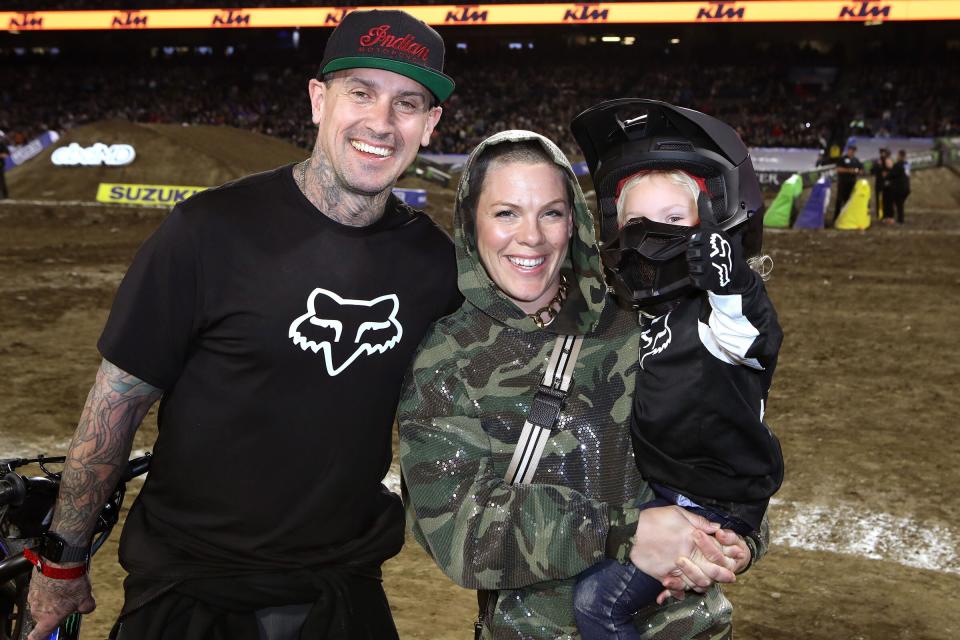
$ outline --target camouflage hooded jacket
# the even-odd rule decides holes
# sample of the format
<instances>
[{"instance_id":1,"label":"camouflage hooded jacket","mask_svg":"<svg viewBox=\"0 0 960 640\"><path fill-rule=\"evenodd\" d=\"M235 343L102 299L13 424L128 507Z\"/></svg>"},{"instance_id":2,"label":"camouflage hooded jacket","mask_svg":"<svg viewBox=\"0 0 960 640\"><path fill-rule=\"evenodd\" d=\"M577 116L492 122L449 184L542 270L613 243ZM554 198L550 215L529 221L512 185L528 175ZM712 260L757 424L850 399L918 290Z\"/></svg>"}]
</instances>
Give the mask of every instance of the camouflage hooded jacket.
<instances>
[{"instance_id":1,"label":"camouflage hooded jacket","mask_svg":"<svg viewBox=\"0 0 960 640\"><path fill-rule=\"evenodd\" d=\"M572 605L575 580L578 573L607 556L625 561L638 512L629 505L652 496L635 466L628 427L638 356L638 333L635 316L614 305L603 282L592 218L568 161L551 142L531 132L507 131L488 138L471 156L460 184L454 219L460 290L466 298L460 310L437 322L424 340L404 388L399 411L401 465L405 482L408 519L414 536L453 581L466 588L498 591L485 616L485 638L578 638ZM540 329L493 284L478 257L472 220L465 219L462 204L467 194L469 170L483 148L503 141L538 140L572 183L575 200L575 228L564 270L571 289L559 315L546 329ZM569 396L530 485L509 485L503 479L557 334L585 334ZM644 638L721 638L730 626L731 606L716 586L706 594L658 608L643 619Z\"/></svg>"}]
</instances>

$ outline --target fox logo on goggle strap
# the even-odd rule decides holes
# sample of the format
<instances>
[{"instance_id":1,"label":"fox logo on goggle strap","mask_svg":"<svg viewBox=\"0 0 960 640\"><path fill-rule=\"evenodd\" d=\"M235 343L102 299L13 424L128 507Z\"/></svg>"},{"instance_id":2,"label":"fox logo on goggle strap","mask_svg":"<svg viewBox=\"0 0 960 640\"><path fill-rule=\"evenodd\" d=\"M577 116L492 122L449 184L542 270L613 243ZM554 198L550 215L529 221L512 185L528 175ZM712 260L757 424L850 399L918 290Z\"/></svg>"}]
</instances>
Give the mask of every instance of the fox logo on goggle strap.
<instances>
[{"instance_id":1,"label":"fox logo on goggle strap","mask_svg":"<svg viewBox=\"0 0 960 640\"><path fill-rule=\"evenodd\" d=\"M316 287L307 299L307 312L294 320L289 327L289 338L304 351L311 350L317 354L322 353L329 376L336 376L362 355L382 354L397 345L402 337L402 327L396 318L400 303L396 294L387 294L371 300L346 299L326 289Z\"/></svg>"},{"instance_id":2,"label":"fox logo on goggle strap","mask_svg":"<svg viewBox=\"0 0 960 640\"><path fill-rule=\"evenodd\" d=\"M732 268L732 250L728 241L722 236L716 233L712 233L710 239L710 244L711 250L709 255L713 266L718 271L719 285L721 287L729 286Z\"/></svg>"}]
</instances>

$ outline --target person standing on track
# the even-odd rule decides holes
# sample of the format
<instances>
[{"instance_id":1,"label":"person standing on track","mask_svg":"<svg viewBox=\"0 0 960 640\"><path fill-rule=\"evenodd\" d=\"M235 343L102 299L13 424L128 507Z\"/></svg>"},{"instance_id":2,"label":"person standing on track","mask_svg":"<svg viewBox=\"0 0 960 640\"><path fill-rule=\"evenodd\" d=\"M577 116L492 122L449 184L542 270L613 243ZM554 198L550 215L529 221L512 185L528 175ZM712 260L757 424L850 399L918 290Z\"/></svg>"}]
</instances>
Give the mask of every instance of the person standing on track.
<instances>
[{"instance_id":1,"label":"person standing on track","mask_svg":"<svg viewBox=\"0 0 960 640\"><path fill-rule=\"evenodd\" d=\"M837 162L836 170L838 187L833 222L834 226L843 207L849 199L857 180L862 173L863 169L863 165L856 156L857 147L851 144L847 148L845 154Z\"/></svg>"},{"instance_id":2,"label":"person standing on track","mask_svg":"<svg viewBox=\"0 0 960 640\"><path fill-rule=\"evenodd\" d=\"M910 167L905 150L898 150L897 160L892 166L888 175L888 188L884 195L885 200L889 196L890 204L891 222L894 218L897 224L903 224L905 202L911 191L910 180Z\"/></svg>"},{"instance_id":3,"label":"person standing on track","mask_svg":"<svg viewBox=\"0 0 960 640\"><path fill-rule=\"evenodd\" d=\"M874 178L874 190L875 196L876 214L878 221L882 220L886 217L887 205L883 201L882 196L883 192L886 187L887 172L889 171L890 151L884 147L879 150L879 157L873 164L870 171Z\"/></svg>"},{"instance_id":4,"label":"person standing on track","mask_svg":"<svg viewBox=\"0 0 960 640\"><path fill-rule=\"evenodd\" d=\"M5 177L5 166L6 160L10 155L9 147L6 143L6 136L4 132L0 130L0 200L7 199L8 197L8 192Z\"/></svg>"},{"instance_id":5,"label":"person standing on track","mask_svg":"<svg viewBox=\"0 0 960 640\"><path fill-rule=\"evenodd\" d=\"M393 186L431 136L455 82L443 73L444 43L432 28L400 10L351 12L330 35L319 76L307 88L318 137L310 159L205 191L177 206L141 248L120 287L98 347L104 357L71 445L52 525L40 550L44 566L74 569L71 580L35 574L28 599L38 625L29 640L41 640L71 611L90 612L95 606L86 569L92 525L128 457L136 428L158 399L160 428L150 473L126 520L119 557L128 574L123 612L110 637L126 640L229 638L244 640L334 637L380 640L398 637L381 583L380 563L399 552L405 536L401 500L380 484L391 462L391 427L404 371L429 324L459 306L454 249L449 237L421 212L408 208L392 194Z\"/></svg>"}]
</instances>

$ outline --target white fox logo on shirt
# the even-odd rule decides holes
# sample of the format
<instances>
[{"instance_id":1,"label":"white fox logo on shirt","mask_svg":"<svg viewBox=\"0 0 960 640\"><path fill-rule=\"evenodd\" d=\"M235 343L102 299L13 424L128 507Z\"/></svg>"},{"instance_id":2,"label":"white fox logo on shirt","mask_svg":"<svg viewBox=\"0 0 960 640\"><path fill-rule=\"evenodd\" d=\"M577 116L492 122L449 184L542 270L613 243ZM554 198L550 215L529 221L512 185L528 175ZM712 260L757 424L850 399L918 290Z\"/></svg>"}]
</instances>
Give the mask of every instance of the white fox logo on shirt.
<instances>
[{"instance_id":1,"label":"white fox logo on shirt","mask_svg":"<svg viewBox=\"0 0 960 640\"><path fill-rule=\"evenodd\" d=\"M643 369L644 361L647 357L661 353L669 346L672 340L672 332L669 326L668 321L670 313L665 314L665 315L652 319L644 331L641 332L640 337L641 344L639 350L640 365Z\"/></svg>"},{"instance_id":2,"label":"white fox logo on shirt","mask_svg":"<svg viewBox=\"0 0 960 640\"><path fill-rule=\"evenodd\" d=\"M336 376L362 355L371 355L385 352L399 343L402 336L402 325L395 319L400 306L397 294L387 294L371 300L344 299L335 293L322 288L315 288L307 300L307 312L294 320L290 325L288 335L304 351L309 349L316 353L322 352L329 376Z\"/></svg>"}]
</instances>

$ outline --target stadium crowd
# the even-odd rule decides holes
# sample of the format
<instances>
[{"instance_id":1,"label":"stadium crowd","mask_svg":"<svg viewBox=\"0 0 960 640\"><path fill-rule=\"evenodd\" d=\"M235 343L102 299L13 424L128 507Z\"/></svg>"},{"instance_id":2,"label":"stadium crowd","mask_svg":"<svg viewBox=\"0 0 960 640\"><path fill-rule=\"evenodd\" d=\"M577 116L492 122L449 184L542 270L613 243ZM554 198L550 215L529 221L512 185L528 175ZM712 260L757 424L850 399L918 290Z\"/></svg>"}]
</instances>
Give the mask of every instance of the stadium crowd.
<instances>
[{"instance_id":1,"label":"stadium crowd","mask_svg":"<svg viewBox=\"0 0 960 640\"><path fill-rule=\"evenodd\" d=\"M732 123L750 146L823 148L842 141L851 133L900 136L960 135L960 77L943 65L841 67L820 84L810 84L801 67L780 63L742 64L712 67L709 74L690 75L689 65L679 61L645 65L586 62L521 52L514 58L452 56L449 68L459 87L444 107L445 114L430 150L442 153L466 153L491 132L508 128L533 129L555 139L566 152L577 152L568 130L569 121L581 110L604 99L625 96L652 97L702 110ZM0 89L0 125L17 145L48 129L63 131L85 123L112 118L141 122L228 125L284 138L306 148L314 137L305 98L306 80L315 70L312 65L258 67L211 56L162 57L135 65L92 65L64 60L11 64ZM597 73L597 68L616 68L620 73Z\"/></svg>"}]
</instances>

